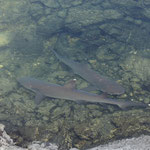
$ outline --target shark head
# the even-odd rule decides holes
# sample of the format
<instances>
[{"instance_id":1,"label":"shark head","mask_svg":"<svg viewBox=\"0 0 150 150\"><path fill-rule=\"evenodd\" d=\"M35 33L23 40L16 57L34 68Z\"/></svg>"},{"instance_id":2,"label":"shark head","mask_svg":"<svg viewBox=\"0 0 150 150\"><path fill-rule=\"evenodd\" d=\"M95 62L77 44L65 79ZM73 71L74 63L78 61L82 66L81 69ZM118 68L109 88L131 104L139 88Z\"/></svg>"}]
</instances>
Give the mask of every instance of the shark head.
<instances>
[{"instance_id":1,"label":"shark head","mask_svg":"<svg viewBox=\"0 0 150 150\"><path fill-rule=\"evenodd\" d=\"M28 77L24 77L17 80L22 86L23 86L28 89L32 89L33 88L31 82L32 84L31 80L32 82L32 78Z\"/></svg>"}]
</instances>

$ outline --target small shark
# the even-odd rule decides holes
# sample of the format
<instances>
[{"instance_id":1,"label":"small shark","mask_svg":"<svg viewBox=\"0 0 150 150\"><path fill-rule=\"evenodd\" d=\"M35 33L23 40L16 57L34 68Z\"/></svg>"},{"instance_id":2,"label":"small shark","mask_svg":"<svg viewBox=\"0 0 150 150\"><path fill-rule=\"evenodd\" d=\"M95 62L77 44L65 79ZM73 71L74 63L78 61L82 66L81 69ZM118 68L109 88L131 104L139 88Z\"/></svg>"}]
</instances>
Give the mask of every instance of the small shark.
<instances>
[{"instance_id":1,"label":"small shark","mask_svg":"<svg viewBox=\"0 0 150 150\"><path fill-rule=\"evenodd\" d=\"M63 99L70 100L78 102L79 101L84 101L92 103L104 103L109 104L116 105L123 109L127 107L132 107L134 106L139 107L145 107L148 105L139 102L137 103L130 101L115 100L110 98L107 98L102 95L96 95L98 94L91 93L81 90L76 89L75 86L75 80L72 80L63 86L55 84L49 83L36 79L29 77L23 77L18 80L19 83L26 88L36 93L35 99L35 103L38 104L39 104L44 97L49 97Z\"/></svg>"},{"instance_id":2,"label":"small shark","mask_svg":"<svg viewBox=\"0 0 150 150\"><path fill-rule=\"evenodd\" d=\"M123 87L118 83L117 82L112 80L107 77L101 75L97 72L88 67L88 65L87 64L79 63L61 56L56 53L57 52L51 49L52 51L59 60L71 68L74 72L76 74L80 76L88 82L93 86L94 86L93 90L100 90L105 93L113 95L119 95L124 93L125 91Z\"/></svg>"}]
</instances>

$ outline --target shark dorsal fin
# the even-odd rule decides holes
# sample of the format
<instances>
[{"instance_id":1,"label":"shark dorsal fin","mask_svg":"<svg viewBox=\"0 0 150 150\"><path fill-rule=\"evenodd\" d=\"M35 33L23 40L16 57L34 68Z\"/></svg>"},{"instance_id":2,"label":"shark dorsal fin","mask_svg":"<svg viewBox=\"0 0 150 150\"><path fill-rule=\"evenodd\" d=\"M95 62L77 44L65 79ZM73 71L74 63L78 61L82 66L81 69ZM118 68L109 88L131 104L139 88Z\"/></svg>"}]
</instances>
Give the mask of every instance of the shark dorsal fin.
<instances>
[{"instance_id":1,"label":"shark dorsal fin","mask_svg":"<svg viewBox=\"0 0 150 150\"><path fill-rule=\"evenodd\" d=\"M74 89L76 88L76 79L72 79L74 80L71 80L64 85L64 87Z\"/></svg>"}]
</instances>

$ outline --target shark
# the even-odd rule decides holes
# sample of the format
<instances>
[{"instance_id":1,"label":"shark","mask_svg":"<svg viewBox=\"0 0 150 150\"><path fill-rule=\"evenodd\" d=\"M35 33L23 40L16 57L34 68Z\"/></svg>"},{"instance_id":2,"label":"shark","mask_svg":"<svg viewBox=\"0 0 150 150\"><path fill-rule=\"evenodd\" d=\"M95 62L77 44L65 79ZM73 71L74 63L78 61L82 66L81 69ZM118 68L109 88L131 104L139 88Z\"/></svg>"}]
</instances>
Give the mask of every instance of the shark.
<instances>
[{"instance_id":1,"label":"shark","mask_svg":"<svg viewBox=\"0 0 150 150\"><path fill-rule=\"evenodd\" d=\"M83 102L98 103L116 105L123 109L129 107L146 107L147 105L143 103L139 102L128 101L120 100L113 99L105 97L104 95L100 95L93 93L88 92L83 90L76 89L76 80L72 80L67 83L64 85L63 86L61 85L50 83L33 78L29 77L23 77L19 79L18 80L18 81L21 85L27 89L32 91L36 93L35 99L35 103L39 105L41 101L44 97L48 97L60 99L71 100L76 102L85 101Z\"/></svg>"},{"instance_id":2,"label":"shark","mask_svg":"<svg viewBox=\"0 0 150 150\"><path fill-rule=\"evenodd\" d=\"M58 60L59 60L72 69L74 73L78 75L84 79L89 83L92 85L90 89L95 90L99 90L105 93L112 95L120 95L124 93L125 91L125 90L120 84L113 80L105 76L101 75L100 74L89 67L88 64L87 64L76 62L65 57L59 55L55 50L51 49L52 52L54 53Z\"/></svg>"}]
</instances>

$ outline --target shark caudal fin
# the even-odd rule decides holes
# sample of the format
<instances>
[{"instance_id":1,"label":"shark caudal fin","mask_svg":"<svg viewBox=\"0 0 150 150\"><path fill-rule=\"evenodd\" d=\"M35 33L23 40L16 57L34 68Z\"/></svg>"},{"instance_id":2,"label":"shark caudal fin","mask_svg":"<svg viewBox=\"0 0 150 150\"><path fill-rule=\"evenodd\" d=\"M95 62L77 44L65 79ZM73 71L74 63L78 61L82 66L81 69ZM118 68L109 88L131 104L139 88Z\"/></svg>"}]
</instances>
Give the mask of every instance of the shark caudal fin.
<instances>
[{"instance_id":1,"label":"shark caudal fin","mask_svg":"<svg viewBox=\"0 0 150 150\"><path fill-rule=\"evenodd\" d=\"M117 104L121 109L125 109L129 107L140 107L138 108L143 107L148 107L148 104L145 104L140 102L126 101L121 101Z\"/></svg>"}]
</instances>

